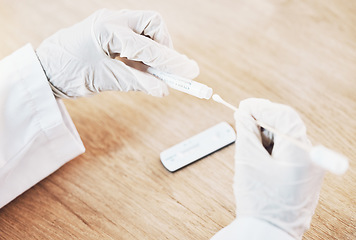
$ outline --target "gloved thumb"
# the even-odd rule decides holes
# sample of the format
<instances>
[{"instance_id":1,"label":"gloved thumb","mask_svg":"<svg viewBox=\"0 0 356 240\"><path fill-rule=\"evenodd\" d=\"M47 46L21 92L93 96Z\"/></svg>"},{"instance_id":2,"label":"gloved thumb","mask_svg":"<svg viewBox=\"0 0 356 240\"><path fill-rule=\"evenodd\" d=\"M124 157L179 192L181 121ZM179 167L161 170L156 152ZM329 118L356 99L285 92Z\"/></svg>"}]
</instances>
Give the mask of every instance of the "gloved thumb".
<instances>
[{"instance_id":1,"label":"gloved thumb","mask_svg":"<svg viewBox=\"0 0 356 240\"><path fill-rule=\"evenodd\" d=\"M131 91L141 91L153 96L162 97L168 95L169 93L167 85L162 81L147 73L142 72L125 64L124 62L114 59L106 59L104 65L106 66L101 67L99 72L95 72L98 76L95 81L94 85L95 91L117 91L117 90L126 92Z\"/></svg>"}]
</instances>

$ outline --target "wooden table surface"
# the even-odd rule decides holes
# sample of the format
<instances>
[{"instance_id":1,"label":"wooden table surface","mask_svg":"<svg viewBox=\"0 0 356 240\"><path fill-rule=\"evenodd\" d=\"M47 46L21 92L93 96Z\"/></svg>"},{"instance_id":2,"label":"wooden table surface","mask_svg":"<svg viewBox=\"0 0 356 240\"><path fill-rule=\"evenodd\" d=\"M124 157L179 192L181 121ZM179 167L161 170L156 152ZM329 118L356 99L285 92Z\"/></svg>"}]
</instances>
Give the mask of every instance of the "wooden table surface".
<instances>
[{"instance_id":1,"label":"wooden table surface","mask_svg":"<svg viewBox=\"0 0 356 240\"><path fill-rule=\"evenodd\" d=\"M44 1L38 0L20 1L0 0L0 58L4 57L29 42L36 48L42 40L61 28L70 26L103 7L114 9L148 9L160 12L167 24L177 50L196 60L200 64L201 73L197 80L208 85L228 101L236 105L242 100L249 97L265 98L292 106L298 111L307 126L309 135L313 143L319 143L343 153L350 159L350 170L343 176L326 175L320 196L320 200L309 231L305 233L304 239L356 239L356 173L356 120L356 0L317 0L313 1L253 0L194 0L184 1L162 0L136 1L122 0L80 0ZM235 205L232 189L234 144L182 170L172 174L161 165L158 155L161 151L222 121L234 125L233 115L230 110L212 101L201 100L171 89L171 94L164 98L154 98L141 93L126 93L112 92L65 102L86 148L86 153L71 161L0 210L0 239L208 239L235 218Z\"/></svg>"}]
</instances>

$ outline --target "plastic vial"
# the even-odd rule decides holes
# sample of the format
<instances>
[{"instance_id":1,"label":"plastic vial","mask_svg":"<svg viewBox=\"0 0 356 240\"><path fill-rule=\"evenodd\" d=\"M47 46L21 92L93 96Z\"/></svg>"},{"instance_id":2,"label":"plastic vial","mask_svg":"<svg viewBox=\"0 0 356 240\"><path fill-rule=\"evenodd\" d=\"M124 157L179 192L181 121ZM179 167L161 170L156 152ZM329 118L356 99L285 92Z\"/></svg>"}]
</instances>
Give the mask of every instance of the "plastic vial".
<instances>
[{"instance_id":1,"label":"plastic vial","mask_svg":"<svg viewBox=\"0 0 356 240\"><path fill-rule=\"evenodd\" d=\"M177 90L191 95L202 99L210 99L213 93L213 89L201 83L185 78L171 74L163 72L153 68L149 67L147 70L147 72L153 75L163 81L170 87Z\"/></svg>"}]
</instances>

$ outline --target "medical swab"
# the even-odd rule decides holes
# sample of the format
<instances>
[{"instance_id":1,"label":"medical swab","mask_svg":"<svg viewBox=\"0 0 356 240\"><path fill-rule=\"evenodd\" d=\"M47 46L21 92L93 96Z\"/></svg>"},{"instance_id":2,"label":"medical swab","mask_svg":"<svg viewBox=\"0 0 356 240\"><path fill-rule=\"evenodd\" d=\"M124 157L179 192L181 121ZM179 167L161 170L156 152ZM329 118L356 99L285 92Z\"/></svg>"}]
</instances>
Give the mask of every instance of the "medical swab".
<instances>
[{"instance_id":1,"label":"medical swab","mask_svg":"<svg viewBox=\"0 0 356 240\"><path fill-rule=\"evenodd\" d=\"M255 119L257 124L267 130L275 134L280 136L301 148L309 152L312 162L317 165L335 174L341 175L341 174L345 173L349 166L348 159L344 156L321 145L319 145L312 147L309 146L300 141L293 138L266 124L260 121ZM233 110L236 111L239 109L225 101L218 95L214 94L212 97L213 100L224 105Z\"/></svg>"}]
</instances>

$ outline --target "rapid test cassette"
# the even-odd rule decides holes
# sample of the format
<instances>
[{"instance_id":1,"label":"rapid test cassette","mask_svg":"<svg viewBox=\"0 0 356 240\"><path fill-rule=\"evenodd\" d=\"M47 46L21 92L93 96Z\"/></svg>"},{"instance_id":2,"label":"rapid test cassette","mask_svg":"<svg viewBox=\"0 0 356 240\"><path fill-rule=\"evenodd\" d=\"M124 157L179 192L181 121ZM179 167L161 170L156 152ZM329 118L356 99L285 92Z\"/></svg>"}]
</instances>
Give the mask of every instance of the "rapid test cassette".
<instances>
[{"instance_id":1,"label":"rapid test cassette","mask_svg":"<svg viewBox=\"0 0 356 240\"><path fill-rule=\"evenodd\" d=\"M226 122L222 122L194 136L167 149L160 154L161 161L164 166L168 171L173 172L186 166L234 142L236 138L235 130Z\"/></svg>"}]
</instances>

